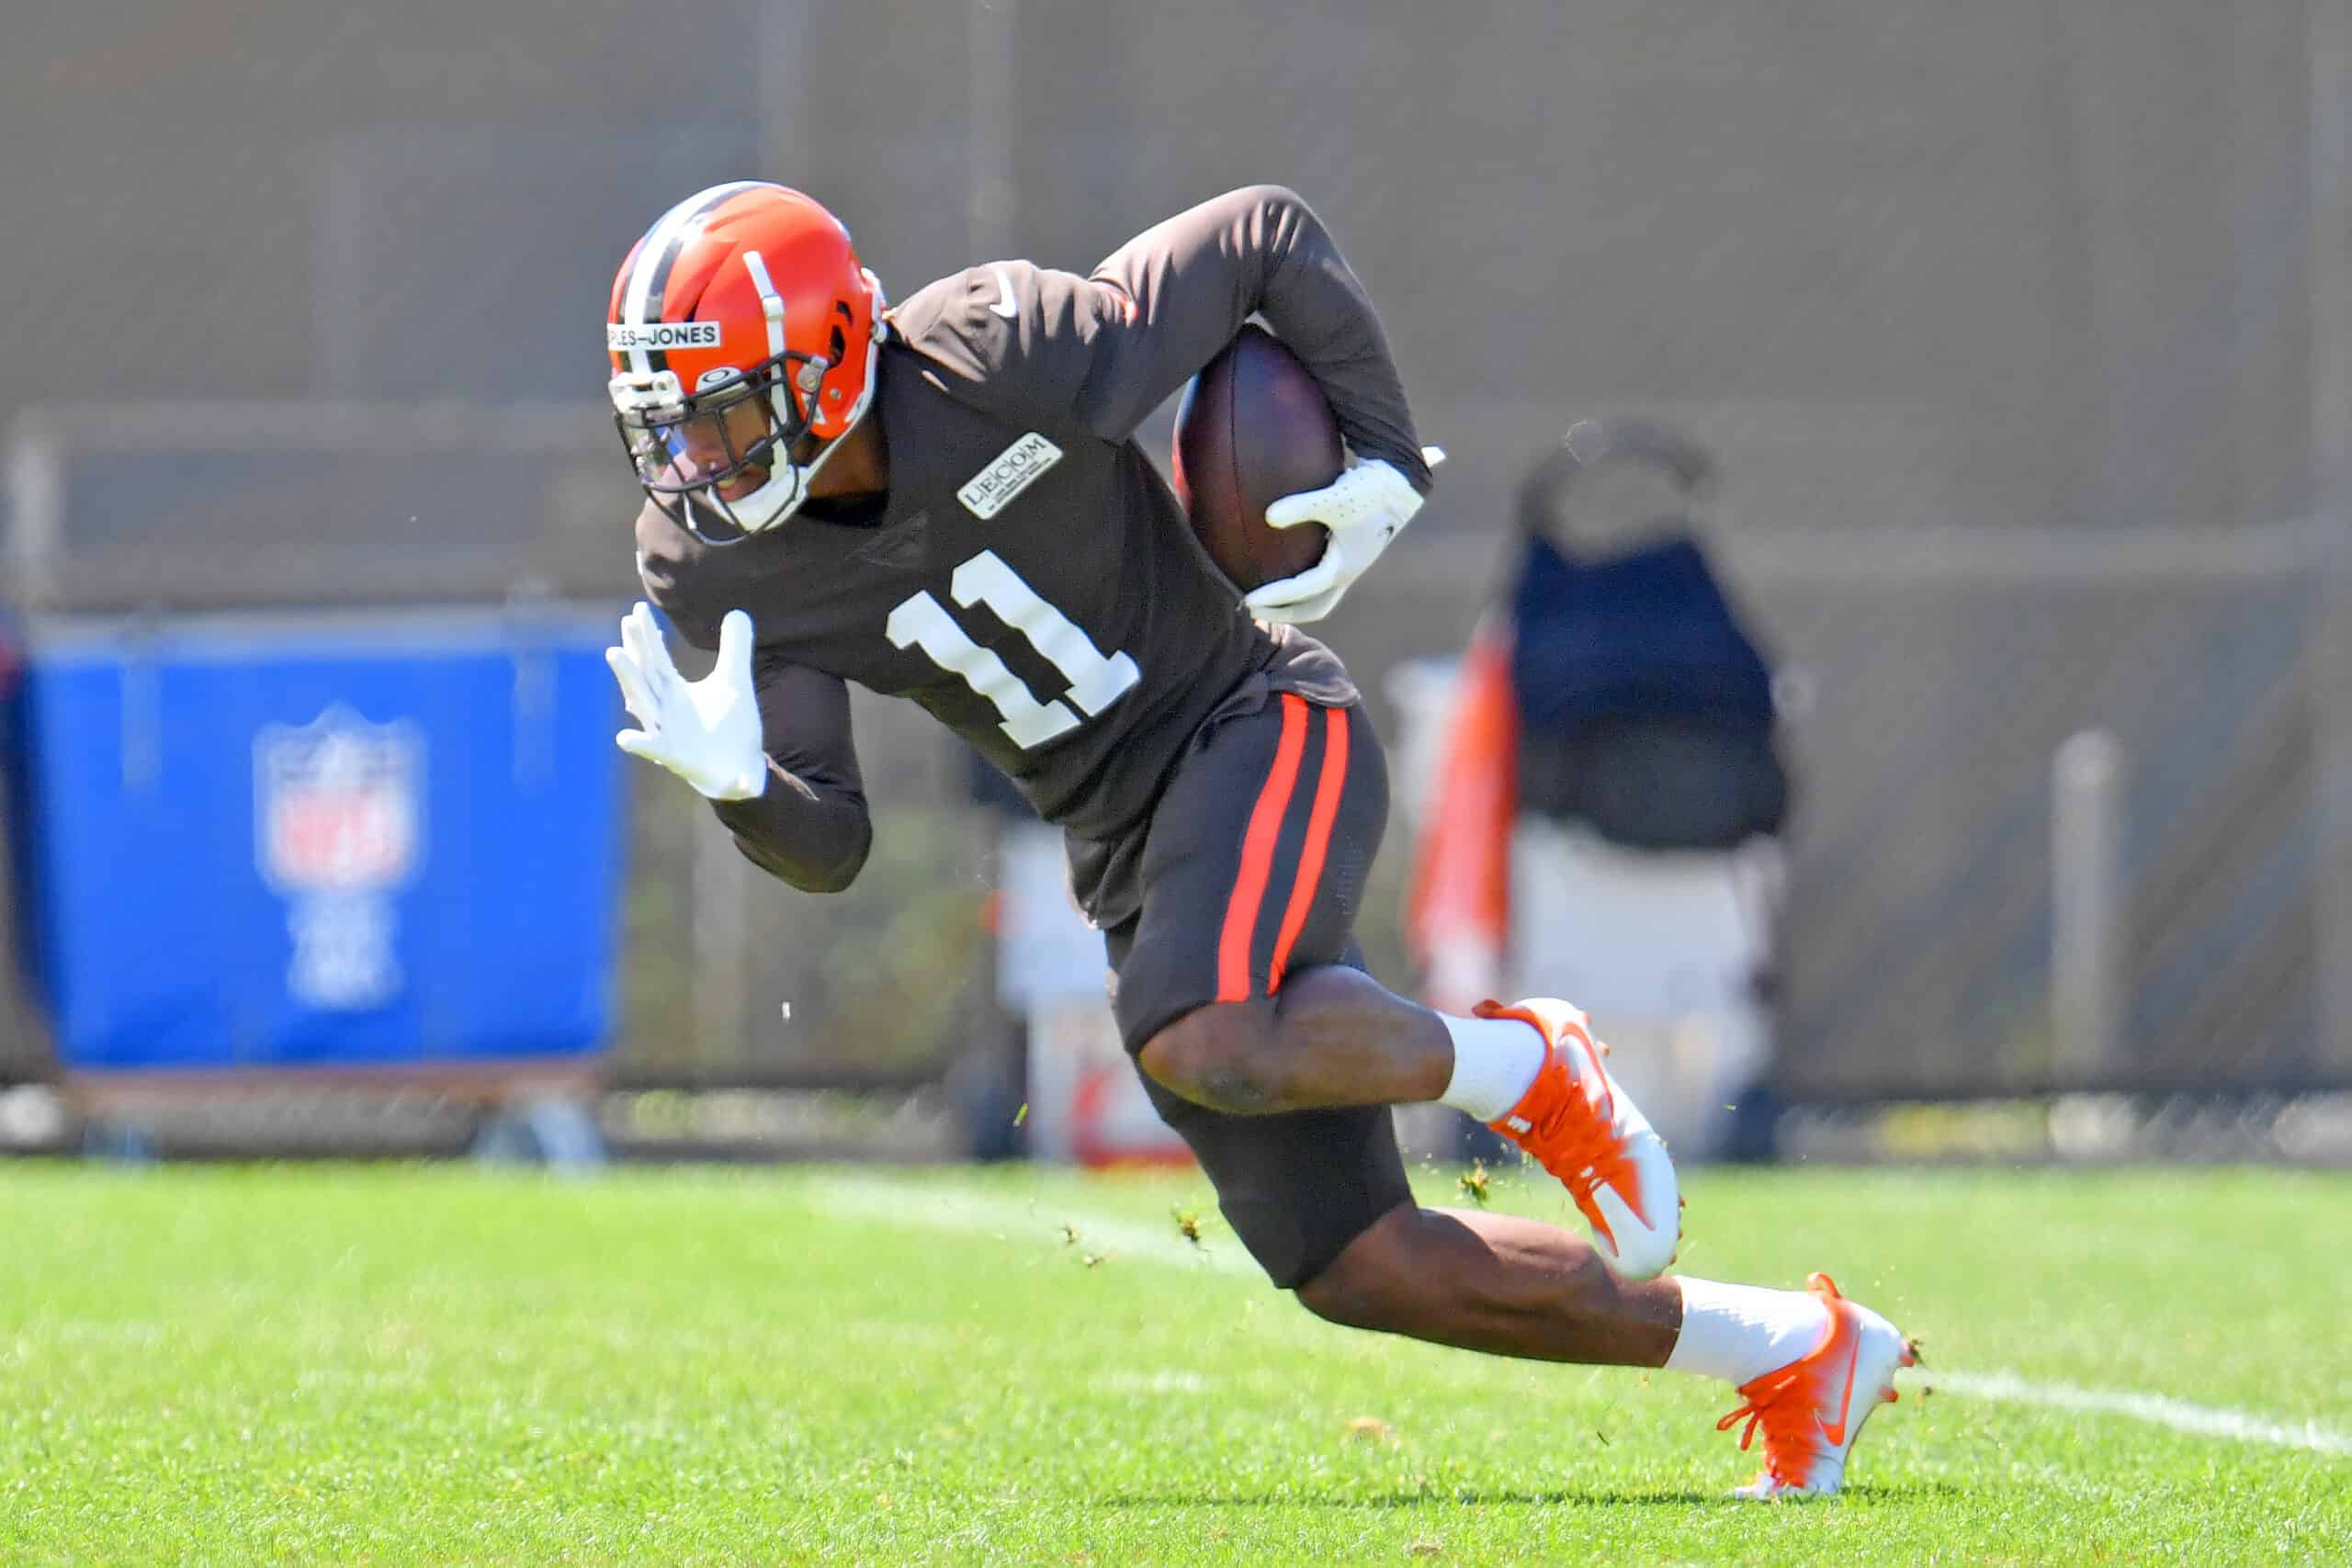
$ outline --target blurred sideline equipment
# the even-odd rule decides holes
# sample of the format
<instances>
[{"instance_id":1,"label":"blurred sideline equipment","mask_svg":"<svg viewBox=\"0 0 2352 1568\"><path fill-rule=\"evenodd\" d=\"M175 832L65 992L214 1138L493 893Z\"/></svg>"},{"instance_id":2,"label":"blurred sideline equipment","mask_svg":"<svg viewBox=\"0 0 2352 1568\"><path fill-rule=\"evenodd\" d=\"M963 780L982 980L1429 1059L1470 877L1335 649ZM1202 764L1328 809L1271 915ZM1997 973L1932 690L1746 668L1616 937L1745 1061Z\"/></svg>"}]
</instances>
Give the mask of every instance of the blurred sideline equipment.
<instances>
[{"instance_id":1,"label":"blurred sideline equipment","mask_svg":"<svg viewBox=\"0 0 2352 1568\"><path fill-rule=\"evenodd\" d=\"M393 1091L409 1070L503 1099L515 1086L586 1093L609 1030L617 792L602 739L610 697L595 665L594 623L449 612L379 615L200 617L147 625L65 619L37 624L28 679L28 817L35 946L70 1099L104 1116L133 1096L151 1100L160 1074L198 1094L210 1074L365 1072Z\"/></svg>"},{"instance_id":2,"label":"blurred sideline equipment","mask_svg":"<svg viewBox=\"0 0 2352 1568\"><path fill-rule=\"evenodd\" d=\"M415 1134L418 1104L450 1107L480 1129L484 1154L582 1163L598 1156L592 1099L611 1032L620 869L619 767L603 745L613 705L595 661L605 616L504 581L476 580L470 595L418 602L419 583L368 558L400 550L399 530L319 530L300 552L216 544L212 577L139 571L157 527L202 527L187 515L107 504L123 468L181 466L188 484L167 492L194 510L242 491L254 529L288 528L292 518L267 488L352 454L390 465L411 434L426 448L492 449L519 429L393 410L365 423L306 404L284 412L139 409L111 422L28 418L12 454L14 596L27 607L18 835L24 942L52 1034L54 1073L95 1153L395 1153ZM300 581L337 574L390 603L304 604ZM265 1109L329 1102L351 1111L339 1121ZM465 523L437 519L404 536L412 548Z\"/></svg>"},{"instance_id":3,"label":"blurred sideline equipment","mask_svg":"<svg viewBox=\"0 0 2352 1568\"><path fill-rule=\"evenodd\" d=\"M19 632L6 604L0 603L0 1089L13 1080L45 1073L49 1056L36 1008L27 990L29 928L25 919L18 868L26 859L21 805L24 786L22 740L22 651Z\"/></svg>"},{"instance_id":4,"label":"blurred sideline equipment","mask_svg":"<svg viewBox=\"0 0 2352 1568\"><path fill-rule=\"evenodd\" d=\"M1025 1133L1033 1157L1094 1167L1191 1164L1192 1156L1180 1137L1158 1116L1127 1059L1105 991L1106 968L1102 933L1090 925L1071 897L1061 833L1034 818L1006 823L998 845L996 982L1000 1001L1024 1023L1027 1051Z\"/></svg>"},{"instance_id":5,"label":"blurred sideline equipment","mask_svg":"<svg viewBox=\"0 0 2352 1568\"><path fill-rule=\"evenodd\" d=\"M1713 490L1713 465L1690 439L1661 423L1627 419L1580 423L1531 470L1520 501L1525 542L1502 608L1482 621L1453 682L1426 668L1397 689L1421 727L1442 726L1411 880L1407 931L1432 1004L1444 1009L1523 987L1535 975L1575 994L1615 1048L1612 1066L1680 1157L1765 1153L1737 1136L1739 1103L1758 1090L1773 1050L1770 995L1788 789L1774 744L1770 673L1717 583L1698 539L1697 510Z\"/></svg>"}]
</instances>

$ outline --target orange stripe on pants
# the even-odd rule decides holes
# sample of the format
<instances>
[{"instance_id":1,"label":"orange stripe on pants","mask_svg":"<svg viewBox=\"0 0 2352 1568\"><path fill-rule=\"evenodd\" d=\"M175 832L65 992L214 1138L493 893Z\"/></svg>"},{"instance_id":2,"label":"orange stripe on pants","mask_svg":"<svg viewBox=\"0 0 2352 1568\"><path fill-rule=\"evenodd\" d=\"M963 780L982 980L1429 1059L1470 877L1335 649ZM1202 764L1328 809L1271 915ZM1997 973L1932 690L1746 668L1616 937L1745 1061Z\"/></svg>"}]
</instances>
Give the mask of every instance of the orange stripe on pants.
<instances>
[{"instance_id":1,"label":"orange stripe on pants","mask_svg":"<svg viewBox=\"0 0 2352 1568\"><path fill-rule=\"evenodd\" d=\"M1306 713L1305 701L1294 694L1282 693L1283 720L1276 754L1267 780L1254 807L1246 833L1239 872L1229 902L1220 939L1217 1000L1223 1002L1246 1000L1253 994L1249 955L1283 820L1294 790L1304 748Z\"/></svg>"},{"instance_id":2,"label":"orange stripe on pants","mask_svg":"<svg viewBox=\"0 0 2352 1568\"><path fill-rule=\"evenodd\" d=\"M1349 742L1348 718L1343 709L1326 708L1326 749L1321 760L1316 795L1295 885L1272 957L1268 985L1269 993L1279 991L1292 949L1306 922L1319 882L1345 780Z\"/></svg>"}]
</instances>

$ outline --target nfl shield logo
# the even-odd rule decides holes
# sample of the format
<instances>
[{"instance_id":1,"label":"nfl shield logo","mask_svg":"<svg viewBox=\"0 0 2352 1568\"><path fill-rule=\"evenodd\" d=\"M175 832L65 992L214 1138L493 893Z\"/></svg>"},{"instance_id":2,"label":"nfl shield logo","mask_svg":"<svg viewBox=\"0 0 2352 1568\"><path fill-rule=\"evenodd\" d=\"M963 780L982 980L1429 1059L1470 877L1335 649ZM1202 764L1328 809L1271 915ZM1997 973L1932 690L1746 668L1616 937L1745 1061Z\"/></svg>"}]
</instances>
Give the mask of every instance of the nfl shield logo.
<instances>
[{"instance_id":1,"label":"nfl shield logo","mask_svg":"<svg viewBox=\"0 0 2352 1568\"><path fill-rule=\"evenodd\" d=\"M280 895L384 892L407 880L421 859L423 737L412 722L374 725L337 704L307 727L267 725L254 739L257 865L265 881Z\"/></svg>"},{"instance_id":2,"label":"nfl shield logo","mask_svg":"<svg viewBox=\"0 0 2352 1568\"><path fill-rule=\"evenodd\" d=\"M413 874L420 861L423 739L415 725L403 721L374 726L337 704L309 726L265 726L254 741L256 862L266 884L290 902L288 912L291 958L287 977L289 993L304 1005L321 1010L353 1010L381 1007L395 999L404 981L395 950L397 925L390 892Z\"/></svg>"}]
</instances>

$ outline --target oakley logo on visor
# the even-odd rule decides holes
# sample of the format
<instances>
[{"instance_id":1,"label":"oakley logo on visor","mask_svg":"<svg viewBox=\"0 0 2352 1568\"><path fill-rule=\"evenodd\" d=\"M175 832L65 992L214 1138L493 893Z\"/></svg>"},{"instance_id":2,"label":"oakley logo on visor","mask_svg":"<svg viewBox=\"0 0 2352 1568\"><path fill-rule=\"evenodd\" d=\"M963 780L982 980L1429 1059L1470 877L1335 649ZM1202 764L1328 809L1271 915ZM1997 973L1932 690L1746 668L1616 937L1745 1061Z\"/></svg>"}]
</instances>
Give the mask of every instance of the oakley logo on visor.
<instances>
[{"instance_id":1,"label":"oakley logo on visor","mask_svg":"<svg viewBox=\"0 0 2352 1568\"><path fill-rule=\"evenodd\" d=\"M609 352L654 351L719 347L722 333L719 323L700 321L637 323L606 323L607 348Z\"/></svg>"}]
</instances>

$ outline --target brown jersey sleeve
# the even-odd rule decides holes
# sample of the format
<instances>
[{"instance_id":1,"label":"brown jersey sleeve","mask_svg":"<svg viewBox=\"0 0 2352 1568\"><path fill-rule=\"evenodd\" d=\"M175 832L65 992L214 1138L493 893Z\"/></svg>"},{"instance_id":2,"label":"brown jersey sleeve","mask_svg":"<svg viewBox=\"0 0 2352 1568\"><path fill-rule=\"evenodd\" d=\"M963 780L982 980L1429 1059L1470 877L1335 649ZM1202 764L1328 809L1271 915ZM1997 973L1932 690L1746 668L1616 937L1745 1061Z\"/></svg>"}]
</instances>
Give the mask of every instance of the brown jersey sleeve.
<instances>
[{"instance_id":1,"label":"brown jersey sleeve","mask_svg":"<svg viewBox=\"0 0 2352 1568\"><path fill-rule=\"evenodd\" d=\"M871 824L854 745L846 683L839 678L761 651L754 655L754 676L770 775L765 792L749 800L713 802L717 815L735 836L740 850L758 866L795 886L809 892L836 892L849 886L864 864L871 843Z\"/></svg>"},{"instance_id":2,"label":"brown jersey sleeve","mask_svg":"<svg viewBox=\"0 0 2352 1568\"><path fill-rule=\"evenodd\" d=\"M1149 413L1227 344L1246 321L1257 314L1296 353L1324 388L1351 451L1391 462L1426 494L1430 480L1385 335L1365 291L1318 219L1295 192L1261 185L1228 193L1166 220L1126 243L1083 278L1015 261L979 265L923 289L897 312L899 329L974 405L1024 422L1073 423L1106 440L1125 440Z\"/></svg>"},{"instance_id":3,"label":"brown jersey sleeve","mask_svg":"<svg viewBox=\"0 0 2352 1568\"><path fill-rule=\"evenodd\" d=\"M846 683L839 677L791 661L765 648L754 652L754 681L769 774L764 794L748 800L712 803L746 857L778 878L808 892L837 891L848 886L864 863L871 840L871 827L854 745ZM674 553L681 537L649 502L637 525L639 575L649 595L687 643L707 649L717 648L718 624L732 604L722 572L684 570Z\"/></svg>"}]
</instances>

